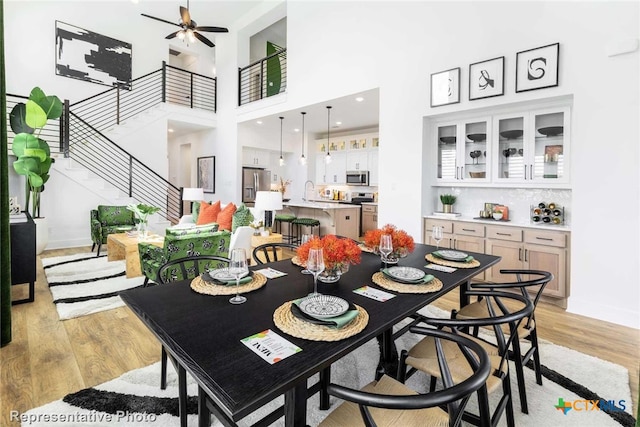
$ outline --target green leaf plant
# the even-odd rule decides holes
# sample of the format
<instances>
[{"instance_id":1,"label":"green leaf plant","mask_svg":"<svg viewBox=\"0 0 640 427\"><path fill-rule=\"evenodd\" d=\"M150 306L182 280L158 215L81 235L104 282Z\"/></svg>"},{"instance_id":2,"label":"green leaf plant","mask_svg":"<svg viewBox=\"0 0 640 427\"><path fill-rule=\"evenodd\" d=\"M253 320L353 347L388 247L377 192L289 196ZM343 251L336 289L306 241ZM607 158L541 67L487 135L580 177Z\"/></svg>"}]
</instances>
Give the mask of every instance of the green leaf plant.
<instances>
[{"instance_id":1,"label":"green leaf plant","mask_svg":"<svg viewBox=\"0 0 640 427\"><path fill-rule=\"evenodd\" d=\"M15 105L10 114L10 125L15 135L12 146L12 152L18 159L12 164L17 174L27 177L25 192L27 212L31 204L30 214L35 218L40 217L40 197L45 188L44 184L48 181L51 164L56 160L50 157L50 148L47 142L40 138L40 134L49 119L58 119L62 114L63 104L57 96L47 96L38 86L31 91L29 98L26 103L19 103Z\"/></svg>"}]
</instances>

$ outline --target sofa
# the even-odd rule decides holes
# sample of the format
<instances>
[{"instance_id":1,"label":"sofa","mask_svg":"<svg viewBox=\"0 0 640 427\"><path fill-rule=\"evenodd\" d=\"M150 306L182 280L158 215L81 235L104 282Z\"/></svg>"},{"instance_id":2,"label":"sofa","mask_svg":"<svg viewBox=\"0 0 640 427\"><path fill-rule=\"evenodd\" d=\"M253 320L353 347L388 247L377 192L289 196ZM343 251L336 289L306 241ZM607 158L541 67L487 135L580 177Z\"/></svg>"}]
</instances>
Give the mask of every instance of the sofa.
<instances>
[{"instance_id":1,"label":"sofa","mask_svg":"<svg viewBox=\"0 0 640 427\"><path fill-rule=\"evenodd\" d=\"M225 230L219 231L211 231L215 226L211 226L209 230L205 228L193 228L191 232L181 232L180 234L166 233L164 240L164 244L162 248L146 242L139 242L138 245L141 269L145 277L144 286L148 285L149 281L156 282L158 273L162 265L169 261L180 258L202 255L213 255L217 256L228 257L229 247L231 237L231 233Z\"/></svg>"},{"instance_id":2,"label":"sofa","mask_svg":"<svg viewBox=\"0 0 640 427\"><path fill-rule=\"evenodd\" d=\"M136 225L133 212L128 210L126 206L114 206L100 205L95 209L90 211L90 223L92 244L92 252L97 247L97 252L96 256L99 256L102 244L106 244L108 234L121 233L134 229Z\"/></svg>"}]
</instances>

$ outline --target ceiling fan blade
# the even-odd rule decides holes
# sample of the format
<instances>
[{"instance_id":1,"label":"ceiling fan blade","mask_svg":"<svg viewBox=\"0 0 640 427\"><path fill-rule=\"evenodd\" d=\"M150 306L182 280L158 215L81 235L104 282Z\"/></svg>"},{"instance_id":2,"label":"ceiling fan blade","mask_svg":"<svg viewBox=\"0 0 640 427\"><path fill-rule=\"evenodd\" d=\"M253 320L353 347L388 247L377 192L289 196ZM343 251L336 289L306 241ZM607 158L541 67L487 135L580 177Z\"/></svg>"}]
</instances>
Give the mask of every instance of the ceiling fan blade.
<instances>
[{"instance_id":1,"label":"ceiling fan blade","mask_svg":"<svg viewBox=\"0 0 640 427\"><path fill-rule=\"evenodd\" d=\"M152 19L162 22L180 27L180 25L174 22L155 17L142 13L140 14L143 16Z\"/></svg>"},{"instance_id":2,"label":"ceiling fan blade","mask_svg":"<svg viewBox=\"0 0 640 427\"><path fill-rule=\"evenodd\" d=\"M190 14L188 9L182 6L180 6L180 13L182 21L185 25L189 26L191 22Z\"/></svg>"},{"instance_id":3,"label":"ceiling fan blade","mask_svg":"<svg viewBox=\"0 0 640 427\"><path fill-rule=\"evenodd\" d=\"M182 30L179 30L166 36L165 39L171 39L176 37Z\"/></svg>"},{"instance_id":4,"label":"ceiling fan blade","mask_svg":"<svg viewBox=\"0 0 640 427\"><path fill-rule=\"evenodd\" d=\"M227 33L230 31L226 28L222 27L208 26L199 26L194 28L194 30L206 32Z\"/></svg>"},{"instance_id":5,"label":"ceiling fan blade","mask_svg":"<svg viewBox=\"0 0 640 427\"><path fill-rule=\"evenodd\" d=\"M210 47L215 47L215 44L208 39L197 32L194 31L194 36L199 39L199 40L205 44Z\"/></svg>"}]
</instances>

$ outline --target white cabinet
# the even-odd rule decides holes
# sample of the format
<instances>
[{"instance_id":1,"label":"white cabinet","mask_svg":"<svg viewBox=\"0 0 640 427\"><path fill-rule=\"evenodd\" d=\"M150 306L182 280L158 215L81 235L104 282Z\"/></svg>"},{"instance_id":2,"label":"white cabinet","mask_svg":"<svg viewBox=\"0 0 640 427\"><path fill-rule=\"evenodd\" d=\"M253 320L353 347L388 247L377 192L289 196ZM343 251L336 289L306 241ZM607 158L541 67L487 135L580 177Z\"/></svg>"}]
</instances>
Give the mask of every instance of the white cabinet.
<instances>
[{"instance_id":1,"label":"white cabinet","mask_svg":"<svg viewBox=\"0 0 640 427\"><path fill-rule=\"evenodd\" d=\"M346 183L346 153L342 152L335 152L331 154L331 162L326 165L326 183L331 184L342 184Z\"/></svg>"},{"instance_id":2,"label":"white cabinet","mask_svg":"<svg viewBox=\"0 0 640 427\"><path fill-rule=\"evenodd\" d=\"M369 170L368 164L369 152L367 151L347 151L347 160L346 171L360 171Z\"/></svg>"},{"instance_id":3,"label":"white cabinet","mask_svg":"<svg viewBox=\"0 0 640 427\"><path fill-rule=\"evenodd\" d=\"M321 154L317 154L315 160L315 184L326 184L326 166L325 155Z\"/></svg>"},{"instance_id":4,"label":"white cabinet","mask_svg":"<svg viewBox=\"0 0 640 427\"><path fill-rule=\"evenodd\" d=\"M246 147L243 150L243 166L261 167L268 168L270 161L270 151Z\"/></svg>"},{"instance_id":5,"label":"white cabinet","mask_svg":"<svg viewBox=\"0 0 640 427\"><path fill-rule=\"evenodd\" d=\"M379 182L379 178L378 155L378 149L372 149L368 154L368 169L370 174L369 179L370 186L377 186Z\"/></svg>"},{"instance_id":6,"label":"white cabinet","mask_svg":"<svg viewBox=\"0 0 640 427\"><path fill-rule=\"evenodd\" d=\"M431 138L436 147L436 185L473 186L493 186L543 188L566 188L570 183L570 105L565 101L552 103L536 104L537 108L521 108L508 113L498 113L473 117L454 115L435 120L431 128Z\"/></svg>"},{"instance_id":7,"label":"white cabinet","mask_svg":"<svg viewBox=\"0 0 640 427\"><path fill-rule=\"evenodd\" d=\"M316 140L315 145L317 150L315 178L316 184L346 184L346 171L370 171L370 185L378 185L378 156L379 138L377 134L358 134L353 135L333 137L329 139ZM327 164L325 159L328 151L331 156L331 162Z\"/></svg>"}]
</instances>

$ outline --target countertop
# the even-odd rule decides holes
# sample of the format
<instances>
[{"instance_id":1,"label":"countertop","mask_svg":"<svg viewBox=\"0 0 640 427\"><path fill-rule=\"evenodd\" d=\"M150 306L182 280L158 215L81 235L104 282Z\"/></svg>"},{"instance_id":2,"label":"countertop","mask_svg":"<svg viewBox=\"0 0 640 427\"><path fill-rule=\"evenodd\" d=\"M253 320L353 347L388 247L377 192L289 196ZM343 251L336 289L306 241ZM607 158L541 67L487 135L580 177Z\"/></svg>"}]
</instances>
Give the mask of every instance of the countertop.
<instances>
[{"instance_id":1,"label":"countertop","mask_svg":"<svg viewBox=\"0 0 640 427\"><path fill-rule=\"evenodd\" d=\"M529 228L552 231L571 231L570 227L566 225L558 225L536 224L526 221L527 222L517 221L507 221L488 219L476 219L462 215L454 218L450 218L434 215L425 215L424 218L447 221L454 221L467 222L480 223L488 225L495 225L512 227Z\"/></svg>"},{"instance_id":2,"label":"countertop","mask_svg":"<svg viewBox=\"0 0 640 427\"><path fill-rule=\"evenodd\" d=\"M363 202L360 204L365 205L367 205L378 206L378 202Z\"/></svg>"},{"instance_id":3,"label":"countertop","mask_svg":"<svg viewBox=\"0 0 640 427\"><path fill-rule=\"evenodd\" d=\"M297 201L293 200L288 202L283 202L283 206L304 208L315 209L329 210L344 209L358 209L361 207L357 205L347 204L341 204L336 201L327 202L327 201L319 202L321 201Z\"/></svg>"}]
</instances>

